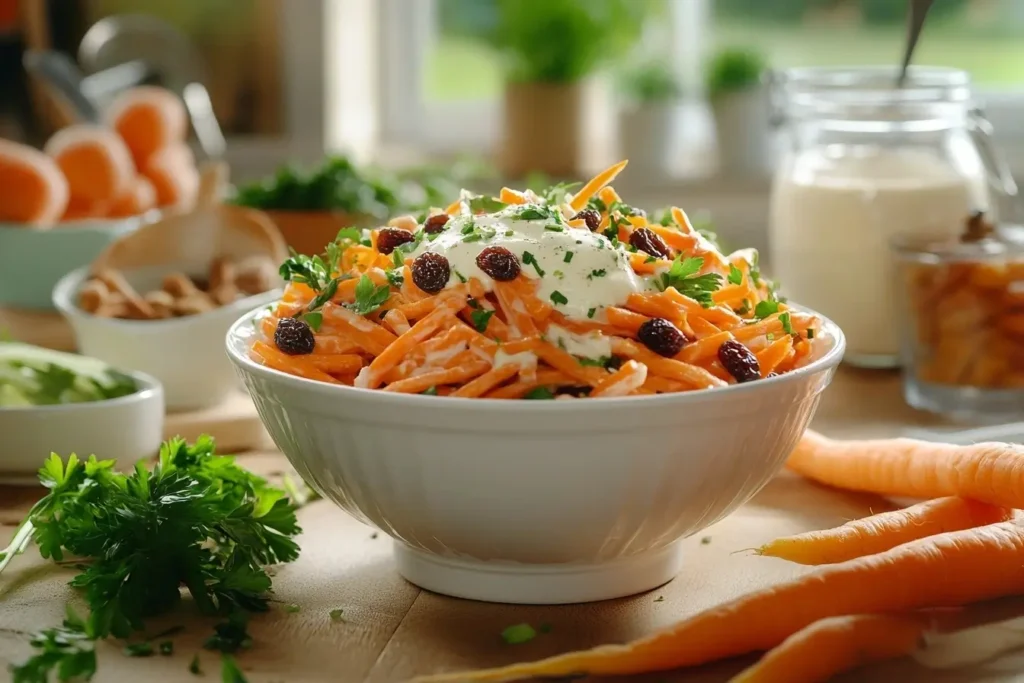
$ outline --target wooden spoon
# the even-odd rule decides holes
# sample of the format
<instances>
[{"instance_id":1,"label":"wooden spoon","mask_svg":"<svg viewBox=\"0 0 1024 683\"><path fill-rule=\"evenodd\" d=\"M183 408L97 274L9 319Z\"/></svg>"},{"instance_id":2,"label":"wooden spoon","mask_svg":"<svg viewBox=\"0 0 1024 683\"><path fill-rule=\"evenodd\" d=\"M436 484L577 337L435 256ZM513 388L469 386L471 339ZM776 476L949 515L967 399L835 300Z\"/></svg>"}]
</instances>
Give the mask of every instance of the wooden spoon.
<instances>
[{"instance_id":1,"label":"wooden spoon","mask_svg":"<svg viewBox=\"0 0 1024 683\"><path fill-rule=\"evenodd\" d=\"M238 261L253 257L267 257L276 265L288 258L289 253L285 241L271 219L260 211L220 203L227 183L227 168L222 162L203 165L199 197L195 209L189 212L169 215L122 237L107 247L91 265L93 275L105 269L128 270L165 265L170 269L204 272L217 257Z\"/></svg>"}]
</instances>

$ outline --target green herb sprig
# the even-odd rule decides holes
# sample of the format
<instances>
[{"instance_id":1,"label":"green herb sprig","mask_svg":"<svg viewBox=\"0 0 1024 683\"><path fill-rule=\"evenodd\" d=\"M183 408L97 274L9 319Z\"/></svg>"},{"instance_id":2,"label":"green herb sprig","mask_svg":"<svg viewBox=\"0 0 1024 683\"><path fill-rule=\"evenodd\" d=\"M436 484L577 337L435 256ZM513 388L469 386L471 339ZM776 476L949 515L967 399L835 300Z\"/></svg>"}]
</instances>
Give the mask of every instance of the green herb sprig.
<instances>
[{"instance_id":1,"label":"green herb sprig","mask_svg":"<svg viewBox=\"0 0 1024 683\"><path fill-rule=\"evenodd\" d=\"M656 286L662 291L672 287L681 293L697 301L704 307L710 307L714 304L712 294L722 287L722 276L713 272L702 275L696 275L703 266L704 261L703 257L694 257L683 259L677 256L668 271L662 273L659 279L655 281Z\"/></svg>"}]
</instances>

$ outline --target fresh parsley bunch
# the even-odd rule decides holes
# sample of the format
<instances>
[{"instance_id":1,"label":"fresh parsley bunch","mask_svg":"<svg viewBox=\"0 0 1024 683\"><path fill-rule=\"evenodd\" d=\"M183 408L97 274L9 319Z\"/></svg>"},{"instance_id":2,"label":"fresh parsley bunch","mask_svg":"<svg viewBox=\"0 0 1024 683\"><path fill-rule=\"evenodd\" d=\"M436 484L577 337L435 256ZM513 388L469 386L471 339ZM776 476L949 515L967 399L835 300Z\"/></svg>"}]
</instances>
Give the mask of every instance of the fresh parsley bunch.
<instances>
[{"instance_id":1,"label":"fresh parsley bunch","mask_svg":"<svg viewBox=\"0 0 1024 683\"><path fill-rule=\"evenodd\" d=\"M54 667L64 681L65 666L75 668L69 657L83 665L76 675L86 674L95 664L67 634L69 630L88 640L109 637L126 638L144 628L144 620L169 612L181 599L181 587L187 589L200 612L211 615L266 611L271 580L264 566L296 560L299 548L292 538L299 533L295 510L285 493L235 464L232 457L216 455L213 440L203 435L191 446L181 439L172 439L161 446L158 461L151 472L141 463L128 475L114 471L114 461L69 456L66 462L54 453L47 459L38 476L50 492L33 507L8 548L0 556L0 572L34 539L43 557L60 562L69 557L79 560L81 571L70 584L83 591L89 610L87 618L44 633L32 643L42 651L21 666L12 668L16 681L45 681L45 672Z\"/></svg>"}]
</instances>

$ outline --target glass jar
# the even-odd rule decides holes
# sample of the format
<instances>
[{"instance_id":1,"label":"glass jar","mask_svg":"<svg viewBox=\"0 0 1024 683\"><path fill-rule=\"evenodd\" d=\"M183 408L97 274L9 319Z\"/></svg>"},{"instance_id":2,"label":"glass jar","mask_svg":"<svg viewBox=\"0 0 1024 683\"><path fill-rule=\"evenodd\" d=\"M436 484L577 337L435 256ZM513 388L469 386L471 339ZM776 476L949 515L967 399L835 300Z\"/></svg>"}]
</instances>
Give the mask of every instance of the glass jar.
<instances>
[{"instance_id":1,"label":"glass jar","mask_svg":"<svg viewBox=\"0 0 1024 683\"><path fill-rule=\"evenodd\" d=\"M942 241L958 235L968 214L977 210L992 211L990 187L999 178L1011 183L992 151L988 136L989 126L972 102L969 74L950 68L913 67L903 88L897 88L895 68L798 68L775 76L771 91L790 143L773 181L769 229L770 267L788 297L831 318L843 329L847 340L846 363L864 367L896 367L899 363L899 338L894 298L893 262L889 245L896 236L928 241Z\"/></svg>"},{"instance_id":2,"label":"glass jar","mask_svg":"<svg viewBox=\"0 0 1024 683\"><path fill-rule=\"evenodd\" d=\"M903 367L905 400L913 407L976 422L1001 422L1024 418L1024 240L1018 228L979 238L977 227L971 227L959 240L924 244L900 238L894 245L897 266L898 310L902 328L901 357Z\"/></svg>"}]
</instances>

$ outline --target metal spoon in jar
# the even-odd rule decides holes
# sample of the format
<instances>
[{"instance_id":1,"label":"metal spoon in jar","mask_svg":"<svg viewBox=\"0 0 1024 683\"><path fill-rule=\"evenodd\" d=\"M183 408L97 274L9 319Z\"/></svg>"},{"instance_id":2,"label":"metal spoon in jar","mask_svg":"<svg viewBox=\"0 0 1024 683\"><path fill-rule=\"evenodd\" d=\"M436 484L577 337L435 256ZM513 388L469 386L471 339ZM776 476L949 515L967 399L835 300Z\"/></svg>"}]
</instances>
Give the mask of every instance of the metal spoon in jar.
<instances>
[{"instance_id":1,"label":"metal spoon in jar","mask_svg":"<svg viewBox=\"0 0 1024 683\"><path fill-rule=\"evenodd\" d=\"M897 86L902 88L905 83L909 66L929 10L935 0L909 0L909 14L907 40L903 59L897 82Z\"/></svg>"}]
</instances>

